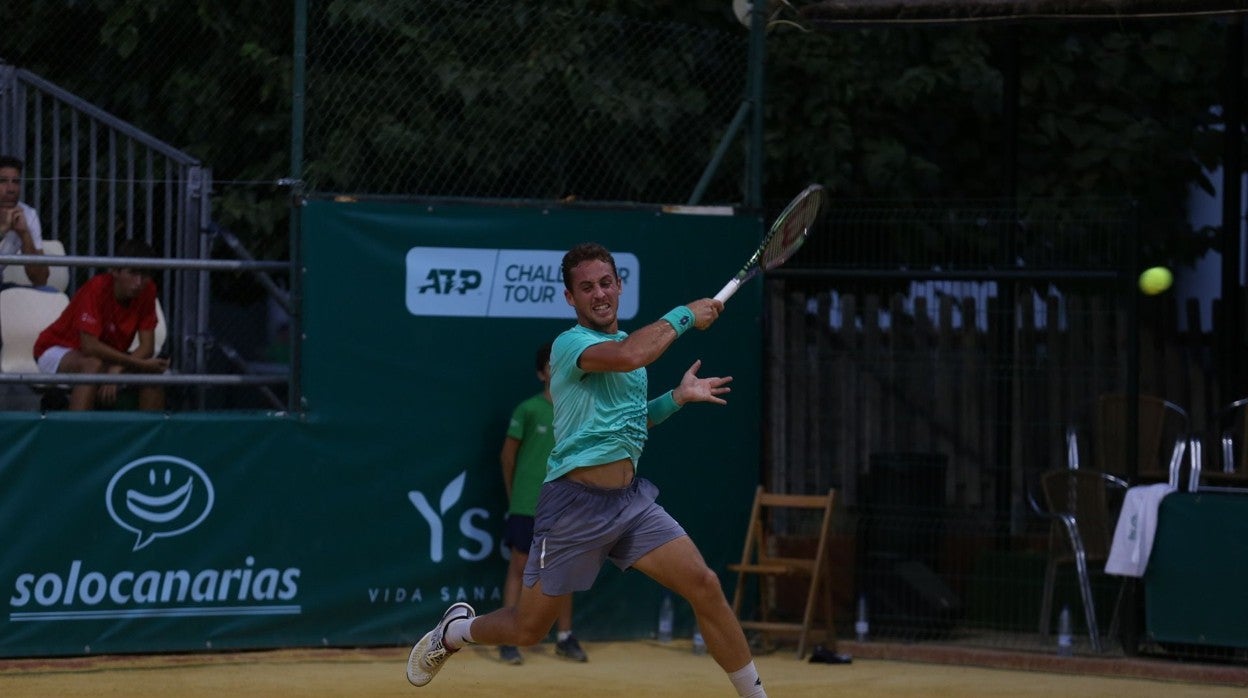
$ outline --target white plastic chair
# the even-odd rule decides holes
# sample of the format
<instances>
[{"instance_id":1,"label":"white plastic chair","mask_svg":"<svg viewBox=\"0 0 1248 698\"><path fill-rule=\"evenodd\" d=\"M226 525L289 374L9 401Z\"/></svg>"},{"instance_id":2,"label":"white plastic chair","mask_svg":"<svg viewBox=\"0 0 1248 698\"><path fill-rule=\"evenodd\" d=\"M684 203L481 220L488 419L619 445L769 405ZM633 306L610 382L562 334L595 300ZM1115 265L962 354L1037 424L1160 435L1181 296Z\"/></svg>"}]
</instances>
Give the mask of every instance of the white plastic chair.
<instances>
[{"instance_id":1,"label":"white plastic chair","mask_svg":"<svg viewBox=\"0 0 1248 698\"><path fill-rule=\"evenodd\" d=\"M39 334L56 319L69 304L69 297L64 292L44 291L26 287L11 287L0 292L0 371L7 373L39 373L33 354L33 346Z\"/></svg>"},{"instance_id":2,"label":"white plastic chair","mask_svg":"<svg viewBox=\"0 0 1248 698\"><path fill-rule=\"evenodd\" d=\"M4 283L15 284L22 286L31 286L32 282L27 275L23 264L9 264L4 267L2 279ZM49 276L46 284L64 293L68 288L70 276L68 266L49 266ZM61 256L66 255L63 243L57 240L43 240L44 257Z\"/></svg>"}]
</instances>

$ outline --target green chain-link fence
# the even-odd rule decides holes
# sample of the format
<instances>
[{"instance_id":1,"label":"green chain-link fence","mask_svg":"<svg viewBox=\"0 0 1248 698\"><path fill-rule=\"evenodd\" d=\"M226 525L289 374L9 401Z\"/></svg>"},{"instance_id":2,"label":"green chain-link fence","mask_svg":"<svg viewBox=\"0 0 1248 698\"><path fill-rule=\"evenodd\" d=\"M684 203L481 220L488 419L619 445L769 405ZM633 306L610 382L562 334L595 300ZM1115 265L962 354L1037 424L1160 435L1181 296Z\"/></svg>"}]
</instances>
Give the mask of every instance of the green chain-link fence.
<instances>
[{"instance_id":1,"label":"green chain-link fence","mask_svg":"<svg viewBox=\"0 0 1248 698\"><path fill-rule=\"evenodd\" d=\"M303 152L302 171L311 189L355 194L665 203L685 203L695 189L745 97L748 33L736 23L704 24L626 17L579 4L497 0L372 0L365 2L215 2L23 3L0 10L0 23L19 22L27 31L5 34L0 43L0 61L31 72L204 162L214 173L215 214L220 223L239 232L258 257L284 253L286 192L274 184L292 174L292 153ZM708 183L701 203L720 204L742 200L743 141L739 134ZM297 84L296 19L306 4L306 82Z\"/></svg>"},{"instance_id":2,"label":"green chain-link fence","mask_svg":"<svg viewBox=\"0 0 1248 698\"><path fill-rule=\"evenodd\" d=\"M682 204L698 189L701 204L740 202L744 140L730 128L745 96L747 34L738 24L717 28L613 14L577 3L421 1L309 2L243 4L150 2L20 3L0 9L0 24L24 29L0 36L0 149L26 159L25 195L48 223L44 237L63 241L70 254L109 254L117 235L139 234L172 255L180 227L191 237L177 256L198 256L201 233L212 257L270 260L289 257L290 177L304 179L304 191L367 195ZM176 288L188 273L162 275L167 306L184 300L191 305L173 315L189 329L175 334L186 351L207 351L215 371L230 371L267 358L285 325L281 290L246 272L211 273L212 323L194 318L198 302ZM212 210L203 218L183 214L186 182L151 163L150 142L203 166Z\"/></svg>"},{"instance_id":3,"label":"green chain-link fence","mask_svg":"<svg viewBox=\"0 0 1248 698\"><path fill-rule=\"evenodd\" d=\"M395 1L366 3L312 3L308 30L307 176L311 188L351 193L646 202L681 202L692 192L744 95L746 36L686 25L630 19L511 0L416 2ZM740 149L733 150L705 200L740 200Z\"/></svg>"}]
</instances>

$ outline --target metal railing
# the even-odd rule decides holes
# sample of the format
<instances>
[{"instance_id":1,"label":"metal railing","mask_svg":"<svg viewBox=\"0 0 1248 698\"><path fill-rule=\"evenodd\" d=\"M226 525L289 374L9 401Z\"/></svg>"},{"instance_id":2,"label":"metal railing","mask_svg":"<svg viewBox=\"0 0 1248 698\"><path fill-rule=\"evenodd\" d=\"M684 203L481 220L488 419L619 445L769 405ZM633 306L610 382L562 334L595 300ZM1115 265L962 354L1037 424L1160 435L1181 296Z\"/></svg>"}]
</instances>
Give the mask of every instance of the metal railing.
<instances>
[{"instance_id":1,"label":"metal railing","mask_svg":"<svg viewBox=\"0 0 1248 698\"><path fill-rule=\"evenodd\" d=\"M43 238L61 240L68 255L55 258L59 267L114 267L120 264L162 270L158 282L163 307L168 308L173 361L184 373L156 378L153 382L215 384L274 383L273 376L236 376L229 381L208 372L210 333L210 271L246 271L257 273L289 270L289 262L256 262L235 239L230 246L241 259L237 261L210 260L212 242L219 233L211 220L212 171L195 158L27 70L0 63L0 152L23 159L23 199L37 210L43 222ZM124 260L112 257L118 243L129 236L144 240L156 249L162 260ZM35 381L19 376L0 376L0 382L47 382L46 375ZM81 279L71 278L68 293L73 293ZM86 376L65 383L98 381ZM0 264L30 261L8 257ZM202 391L196 402L204 407Z\"/></svg>"},{"instance_id":2,"label":"metal railing","mask_svg":"<svg viewBox=\"0 0 1248 698\"><path fill-rule=\"evenodd\" d=\"M207 360L205 342L199 337L190 338L172 333L168 339L174 343L170 372L158 375L126 374L122 379L111 373L87 374L0 373L0 384L50 385L104 384L192 386L196 389L195 407L202 409L205 403L205 391L208 387L239 386L256 386L274 409L295 411L297 406L284 403L267 386L288 385L298 373L293 362L285 371L276 372L251 373L247 362L239 360L232 347L222 347L223 354L239 369L240 373L211 373L206 371ZM77 256L44 256L49 266L131 268L157 269L171 271L190 271L200 273L231 271L265 272L286 270L289 265L283 261L178 259L160 259L121 257ZM30 263L30 257L18 255L0 255L0 265ZM193 344L193 352L182 351L178 344ZM170 327L177 327L176 318L169 318ZM191 356L194 362L184 363L186 356Z\"/></svg>"}]
</instances>

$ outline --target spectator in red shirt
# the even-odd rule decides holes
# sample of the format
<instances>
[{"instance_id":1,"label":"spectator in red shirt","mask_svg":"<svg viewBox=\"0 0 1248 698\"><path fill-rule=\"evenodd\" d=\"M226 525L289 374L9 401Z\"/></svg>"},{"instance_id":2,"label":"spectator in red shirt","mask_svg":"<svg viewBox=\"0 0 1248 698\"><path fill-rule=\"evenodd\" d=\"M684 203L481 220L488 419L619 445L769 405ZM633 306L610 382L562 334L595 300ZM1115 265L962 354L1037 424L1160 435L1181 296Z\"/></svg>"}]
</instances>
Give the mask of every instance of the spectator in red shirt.
<instances>
[{"instance_id":1,"label":"spectator in red shirt","mask_svg":"<svg viewBox=\"0 0 1248 698\"><path fill-rule=\"evenodd\" d=\"M157 322L156 305L157 288L146 269L118 267L92 277L75 293L66 309L36 340L33 352L41 373L113 374L132 373L160 374L168 370L168 359L154 357L154 332ZM86 410L116 404L119 384L74 384L69 397L69 410ZM163 410L165 405L164 388L158 385L141 385L137 387L139 410ZM155 251L141 240L127 239L116 250L117 257L138 258L155 258ZM130 352L136 333L139 340L137 347Z\"/></svg>"}]
</instances>

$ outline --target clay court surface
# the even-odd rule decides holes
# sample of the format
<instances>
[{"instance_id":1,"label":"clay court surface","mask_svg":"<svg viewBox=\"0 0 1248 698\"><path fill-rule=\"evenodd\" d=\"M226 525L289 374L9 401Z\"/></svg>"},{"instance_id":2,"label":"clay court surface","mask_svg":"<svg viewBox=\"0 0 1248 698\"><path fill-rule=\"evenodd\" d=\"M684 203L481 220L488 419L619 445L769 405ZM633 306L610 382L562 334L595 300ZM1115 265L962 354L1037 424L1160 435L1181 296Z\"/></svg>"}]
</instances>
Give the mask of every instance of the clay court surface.
<instances>
[{"instance_id":1,"label":"clay court surface","mask_svg":"<svg viewBox=\"0 0 1248 698\"><path fill-rule=\"evenodd\" d=\"M581 665L554 656L552 644L529 649L522 667L499 664L492 648L473 648L456 655L432 684L420 690L409 686L404 677L405 648L258 651L254 652L47 659L0 660L0 696L11 698L30 696L108 696L180 698L235 696L293 697L298 696L454 696L458 698L548 696L669 696L687 698L735 695L723 674L709 657L692 655L687 642L665 646L649 641L584 644L591 660ZM790 652L779 652L756 659L771 697L806 698L844 696L995 698L1002 696L1067 696L1116 698L1225 697L1246 695L1242 686L1204 684L1163 679L1076 675L1033 670L1011 670L858 657L849 665L799 663Z\"/></svg>"}]
</instances>

